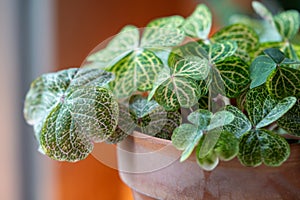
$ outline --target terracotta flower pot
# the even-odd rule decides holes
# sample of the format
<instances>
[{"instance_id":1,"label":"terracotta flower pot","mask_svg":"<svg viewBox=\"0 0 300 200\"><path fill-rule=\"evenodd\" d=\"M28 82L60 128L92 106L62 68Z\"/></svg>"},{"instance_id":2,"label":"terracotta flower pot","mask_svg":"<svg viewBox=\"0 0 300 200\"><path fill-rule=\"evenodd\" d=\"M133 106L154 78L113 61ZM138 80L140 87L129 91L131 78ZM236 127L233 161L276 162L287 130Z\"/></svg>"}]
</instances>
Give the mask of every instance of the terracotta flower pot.
<instances>
[{"instance_id":1,"label":"terracotta flower pot","mask_svg":"<svg viewBox=\"0 0 300 200\"><path fill-rule=\"evenodd\" d=\"M245 200L243 199L275 200L284 199L291 200L300 198L300 144L295 144L291 145L291 156L281 167L267 167L263 165L255 168L243 167L237 159L227 162L220 162L217 168L210 172L204 171L197 164L194 153L184 162L180 163L178 159L181 153L172 146L170 141L152 137L139 133L135 133L128 137L118 145L118 161L119 173L122 180L132 189L135 200L141 199L145 200L158 199L169 200L222 199Z\"/></svg>"}]
</instances>

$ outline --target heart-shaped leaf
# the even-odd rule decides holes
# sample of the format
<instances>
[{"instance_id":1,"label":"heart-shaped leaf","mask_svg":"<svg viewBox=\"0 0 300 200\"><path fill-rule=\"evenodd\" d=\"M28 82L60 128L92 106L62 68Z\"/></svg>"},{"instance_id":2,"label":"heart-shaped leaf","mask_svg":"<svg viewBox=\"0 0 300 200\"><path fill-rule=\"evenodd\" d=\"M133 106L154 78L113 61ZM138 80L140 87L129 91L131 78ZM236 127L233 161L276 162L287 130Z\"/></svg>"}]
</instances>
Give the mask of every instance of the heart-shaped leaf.
<instances>
[{"instance_id":1,"label":"heart-shaped leaf","mask_svg":"<svg viewBox=\"0 0 300 200\"><path fill-rule=\"evenodd\" d=\"M290 154L290 150L289 145L285 139L278 135L266 130L257 130L253 131L250 131L242 136L239 146L239 152L238 157L241 163L246 166L251 166L253 167L261 165L263 163L268 166L279 166L285 161L286 161Z\"/></svg>"},{"instance_id":2,"label":"heart-shaped leaf","mask_svg":"<svg viewBox=\"0 0 300 200\"><path fill-rule=\"evenodd\" d=\"M293 107L297 100L295 97L286 97L277 103L269 113L256 125L256 128L261 128L266 126L274 122L284 115L289 110Z\"/></svg>"},{"instance_id":3,"label":"heart-shaped leaf","mask_svg":"<svg viewBox=\"0 0 300 200\"><path fill-rule=\"evenodd\" d=\"M284 129L288 131L289 134L293 135L300 136L300 131L299 133L300 127L300 103L299 98L297 102L285 115L283 115L277 122L277 124Z\"/></svg>"},{"instance_id":4,"label":"heart-shaped leaf","mask_svg":"<svg viewBox=\"0 0 300 200\"><path fill-rule=\"evenodd\" d=\"M143 91L152 90L153 83L159 73L163 67L161 60L152 52L148 50L143 51L136 51L131 53L122 59L109 69L110 71L114 73L116 77L115 80L110 83L110 85L113 90L115 96L119 98L129 97L135 90Z\"/></svg>"},{"instance_id":5,"label":"heart-shaped leaf","mask_svg":"<svg viewBox=\"0 0 300 200\"><path fill-rule=\"evenodd\" d=\"M222 78L225 89L226 96L230 98L234 98L238 96L246 87L249 83L250 82L249 67L245 62L238 57L233 57L232 55L231 57L227 57L226 59L219 63L215 65L218 70L219 70L221 78Z\"/></svg>"},{"instance_id":6,"label":"heart-shaped leaf","mask_svg":"<svg viewBox=\"0 0 300 200\"><path fill-rule=\"evenodd\" d=\"M267 114L269 114L276 105L277 104L276 100L271 97L268 93L267 89L265 87L261 86L252 89L247 92L246 99L246 103L245 107L247 111L248 115L249 118L253 125L257 125Z\"/></svg>"},{"instance_id":7,"label":"heart-shaped leaf","mask_svg":"<svg viewBox=\"0 0 300 200\"><path fill-rule=\"evenodd\" d=\"M25 118L31 124L35 126L36 135L39 140L43 152L52 158L62 161L71 161L73 162L84 159L91 151L93 147L93 141L98 142L107 139L113 132L117 124L118 110L118 106L111 92L107 89L102 87L114 78L111 73L96 69L70 69L54 73L46 74L35 80L32 85L26 97L24 111Z\"/></svg>"},{"instance_id":8,"label":"heart-shaped leaf","mask_svg":"<svg viewBox=\"0 0 300 200\"><path fill-rule=\"evenodd\" d=\"M204 40L207 39L211 29L212 23L212 16L210 11L207 6L203 5L205 4L201 4L199 5L198 5L194 12L187 18L182 27L182 28L186 34L187 35L192 37L199 38Z\"/></svg>"},{"instance_id":9,"label":"heart-shaped leaf","mask_svg":"<svg viewBox=\"0 0 300 200\"><path fill-rule=\"evenodd\" d=\"M200 141L198 146L197 147L196 153L197 161L201 168L202 168L209 171L214 169L218 164L219 163L219 159L221 160L228 161L234 158L238 153L238 147L239 143L238 139L234 137L231 133L226 131L222 131L219 135L220 135L217 142L213 148L207 155L203 157L201 154L201 148L203 144L203 142L207 136L203 136Z\"/></svg>"},{"instance_id":10,"label":"heart-shaped leaf","mask_svg":"<svg viewBox=\"0 0 300 200\"><path fill-rule=\"evenodd\" d=\"M243 134L251 130L252 126L251 123L242 111L235 107L230 105L229 105L225 107L225 110L231 112L234 116L234 120L230 123L224 126L223 125L223 129L233 134L236 138L240 138Z\"/></svg>"},{"instance_id":11,"label":"heart-shaped leaf","mask_svg":"<svg viewBox=\"0 0 300 200\"><path fill-rule=\"evenodd\" d=\"M233 55L237 49L237 45L236 42L226 41L222 41L222 43L215 43L211 45L210 46L209 54L210 62L215 63L219 62L223 60L228 57Z\"/></svg>"},{"instance_id":12,"label":"heart-shaped leaf","mask_svg":"<svg viewBox=\"0 0 300 200\"><path fill-rule=\"evenodd\" d=\"M135 49L139 46L139 30L134 26L128 25L123 28L109 43L106 48L100 50L88 56L87 61L91 62L95 62L99 68L106 68L111 66Z\"/></svg>"},{"instance_id":13,"label":"heart-shaped leaf","mask_svg":"<svg viewBox=\"0 0 300 200\"><path fill-rule=\"evenodd\" d=\"M251 89L259 86L265 83L270 74L276 69L276 64L273 60L273 59L267 56L261 55L262 56L258 56L252 63L250 67L250 73L251 83L250 87Z\"/></svg>"},{"instance_id":14,"label":"heart-shaped leaf","mask_svg":"<svg viewBox=\"0 0 300 200\"><path fill-rule=\"evenodd\" d=\"M283 38L292 39L297 33L299 29L300 21L300 19L299 12L295 10L288 10L290 11L286 11L279 14L274 17L275 24L277 28L278 31Z\"/></svg>"},{"instance_id":15,"label":"heart-shaped leaf","mask_svg":"<svg viewBox=\"0 0 300 200\"><path fill-rule=\"evenodd\" d=\"M284 66L280 66L282 67L277 67L275 71L270 75L266 83L266 85L270 94L274 97L280 99L290 96L295 96L296 98L300 98L300 70L299 70Z\"/></svg>"}]
</instances>

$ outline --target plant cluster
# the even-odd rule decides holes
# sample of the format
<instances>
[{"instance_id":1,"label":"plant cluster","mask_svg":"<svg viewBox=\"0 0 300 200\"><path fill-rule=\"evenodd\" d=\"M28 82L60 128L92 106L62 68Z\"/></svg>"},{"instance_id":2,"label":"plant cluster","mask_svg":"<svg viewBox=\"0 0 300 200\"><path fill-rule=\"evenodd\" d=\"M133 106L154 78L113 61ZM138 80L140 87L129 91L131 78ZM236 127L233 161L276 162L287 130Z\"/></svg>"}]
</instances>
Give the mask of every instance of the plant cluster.
<instances>
[{"instance_id":1,"label":"plant cluster","mask_svg":"<svg viewBox=\"0 0 300 200\"><path fill-rule=\"evenodd\" d=\"M131 25L125 27L103 48L90 54L84 67L77 69L70 69L42 75L33 82L26 98L24 110L25 117L29 124L34 126L35 135L39 143L41 152L56 160L73 162L84 159L92 151L94 142L117 143L136 130L152 136L171 140L174 146L183 151L181 161L186 160L195 149L198 163L203 169L211 170L217 166L220 159L226 161L237 157L243 165L256 167L263 163L268 166L279 166L290 156L290 143L297 143L300 135L300 46L292 42L299 29L300 21L299 12L291 10L273 16L260 2L253 2L253 7L257 14L263 18L266 22L259 22L249 19L222 28L211 35L212 15L209 9L203 4L198 5L190 17L172 16L152 20L143 30ZM258 30L264 29L263 23L268 23L272 30L268 33L281 35L277 41L265 41Z\"/></svg>"}]
</instances>

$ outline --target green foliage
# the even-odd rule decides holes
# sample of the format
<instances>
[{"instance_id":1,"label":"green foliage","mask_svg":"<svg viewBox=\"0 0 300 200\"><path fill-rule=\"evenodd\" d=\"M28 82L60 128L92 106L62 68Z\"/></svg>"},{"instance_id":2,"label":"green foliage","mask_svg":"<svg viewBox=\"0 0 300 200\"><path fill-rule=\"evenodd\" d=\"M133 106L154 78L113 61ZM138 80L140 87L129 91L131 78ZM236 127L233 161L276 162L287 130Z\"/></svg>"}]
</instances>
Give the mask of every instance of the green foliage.
<instances>
[{"instance_id":1,"label":"green foliage","mask_svg":"<svg viewBox=\"0 0 300 200\"><path fill-rule=\"evenodd\" d=\"M216 168L220 160L227 161L237 156L241 163L246 166L258 166L262 164L269 166L279 166L287 159L290 153L288 141L284 137L289 135L300 136L300 46L294 43L294 39L299 30L300 20L298 11L292 10L273 15L262 3L253 2L253 8L267 23L247 18L248 24L238 23L223 27L210 37L212 22L212 15L208 7L203 4L198 5L187 19L177 15L159 18L151 21L143 30L131 25L125 27L107 43L106 47L94 52L87 57L87 62L82 69L71 69L43 75L33 82L25 100L24 115L27 122L34 127L35 136L39 143L41 151L56 160L74 162L86 158L92 150L94 142L118 143L135 131L139 131L150 136L171 140L173 145L182 152L180 162L188 159L193 152L200 167L208 171ZM273 42L274 33L279 36ZM283 130L285 134L281 134L279 130ZM270 30L266 31L267 26Z\"/></svg>"}]
</instances>

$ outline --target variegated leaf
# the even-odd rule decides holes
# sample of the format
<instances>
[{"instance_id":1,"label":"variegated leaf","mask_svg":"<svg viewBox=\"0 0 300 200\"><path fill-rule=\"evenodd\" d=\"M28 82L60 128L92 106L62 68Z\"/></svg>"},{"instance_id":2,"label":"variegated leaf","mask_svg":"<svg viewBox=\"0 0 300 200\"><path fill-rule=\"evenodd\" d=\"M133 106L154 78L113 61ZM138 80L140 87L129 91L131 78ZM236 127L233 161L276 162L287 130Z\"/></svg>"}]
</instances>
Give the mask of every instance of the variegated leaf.
<instances>
[{"instance_id":1,"label":"variegated leaf","mask_svg":"<svg viewBox=\"0 0 300 200\"><path fill-rule=\"evenodd\" d=\"M259 44L259 40L258 36L255 31L251 28L243 24L233 24L222 29L214 34L211 39L212 42L232 41L236 42L239 49L239 50L243 50L246 52L254 51L258 48Z\"/></svg>"},{"instance_id":2,"label":"variegated leaf","mask_svg":"<svg viewBox=\"0 0 300 200\"><path fill-rule=\"evenodd\" d=\"M242 111L235 107L230 105L229 105L225 107L225 110L231 112L234 116L234 120L230 123L224 126L223 125L223 129L233 134L236 138L240 138L242 135L251 130L252 126L251 123Z\"/></svg>"},{"instance_id":3,"label":"variegated leaf","mask_svg":"<svg viewBox=\"0 0 300 200\"><path fill-rule=\"evenodd\" d=\"M110 71L114 73L116 77L115 80L110 83L110 85L113 90L115 96L119 98L129 97L135 90L143 91L152 90L153 83L163 66L161 60L152 52L148 50L144 50L142 51L135 51L128 55L122 59L109 69Z\"/></svg>"},{"instance_id":4,"label":"variegated leaf","mask_svg":"<svg viewBox=\"0 0 300 200\"><path fill-rule=\"evenodd\" d=\"M274 97L280 99L290 96L294 96L298 98L300 98L300 70L282 66L283 67L277 67L275 71L270 75L266 83L266 85L270 94Z\"/></svg>"},{"instance_id":5,"label":"variegated leaf","mask_svg":"<svg viewBox=\"0 0 300 200\"><path fill-rule=\"evenodd\" d=\"M300 100L298 99L297 103L284 115L277 121L277 124L284 129L290 134L293 135L300 136Z\"/></svg>"},{"instance_id":6,"label":"variegated leaf","mask_svg":"<svg viewBox=\"0 0 300 200\"><path fill-rule=\"evenodd\" d=\"M164 17L153 20L149 23L148 22L147 27L166 28L177 28L181 26L184 22L185 19L181 16L177 15L173 15L175 16Z\"/></svg>"},{"instance_id":7,"label":"variegated leaf","mask_svg":"<svg viewBox=\"0 0 300 200\"><path fill-rule=\"evenodd\" d=\"M246 103L245 107L247 111L248 115L249 118L253 125L257 125L267 114L271 112L271 111L276 105L276 100L271 97L268 92L266 88L262 86L251 89L247 92L246 99Z\"/></svg>"},{"instance_id":8,"label":"variegated leaf","mask_svg":"<svg viewBox=\"0 0 300 200\"><path fill-rule=\"evenodd\" d=\"M26 97L24 112L25 118L35 127L36 135L40 143L42 151L50 157L62 161L71 161L73 162L84 159L91 151L93 147L93 142L103 141L112 134L117 124L118 110L118 106L111 92L107 89L102 87L114 78L111 73L96 69L70 69L54 73L46 74L34 81Z\"/></svg>"},{"instance_id":9,"label":"variegated leaf","mask_svg":"<svg viewBox=\"0 0 300 200\"><path fill-rule=\"evenodd\" d=\"M219 70L221 78L222 78L225 89L226 96L230 98L234 98L238 96L246 87L249 83L250 82L249 67L245 62L238 57L236 57L230 56L232 57L228 57L224 60L222 62L216 63L215 67Z\"/></svg>"},{"instance_id":10,"label":"variegated leaf","mask_svg":"<svg viewBox=\"0 0 300 200\"><path fill-rule=\"evenodd\" d=\"M182 28L186 34L186 35L197 38L203 39L207 39L211 29L212 23L212 16L210 11L207 6L203 5L205 4L202 4L198 5L194 12L188 17L182 27Z\"/></svg>"},{"instance_id":11,"label":"variegated leaf","mask_svg":"<svg viewBox=\"0 0 300 200\"><path fill-rule=\"evenodd\" d=\"M290 11L286 11L279 14L274 17L275 24L279 32L283 38L292 39L297 33L299 29L300 23L300 19L299 12L295 10L288 10Z\"/></svg>"},{"instance_id":12,"label":"variegated leaf","mask_svg":"<svg viewBox=\"0 0 300 200\"><path fill-rule=\"evenodd\" d=\"M139 44L139 30L134 26L129 25L124 27L109 43L106 48L100 50L88 56L87 61L97 63L97 67L102 68L106 68L111 66L121 59L133 50L137 48Z\"/></svg>"},{"instance_id":13,"label":"variegated leaf","mask_svg":"<svg viewBox=\"0 0 300 200\"><path fill-rule=\"evenodd\" d=\"M256 126L256 128L261 128L266 126L274 122L284 115L289 110L293 107L296 102L297 99L294 97L286 97L277 103L273 108Z\"/></svg>"},{"instance_id":14,"label":"variegated leaf","mask_svg":"<svg viewBox=\"0 0 300 200\"><path fill-rule=\"evenodd\" d=\"M221 42L223 43L215 43L211 45L210 46L209 54L210 62L215 63L219 62L223 60L228 57L233 55L237 49L237 45L236 42L226 41Z\"/></svg>"},{"instance_id":15,"label":"variegated leaf","mask_svg":"<svg viewBox=\"0 0 300 200\"><path fill-rule=\"evenodd\" d=\"M268 166L279 166L285 161L286 161L290 154L290 148L288 143L285 139L278 135L266 130L257 130L253 131L250 131L242 136L239 146L239 152L238 157L240 161L243 165L248 166L255 167L260 165L263 163Z\"/></svg>"},{"instance_id":16,"label":"variegated leaf","mask_svg":"<svg viewBox=\"0 0 300 200\"><path fill-rule=\"evenodd\" d=\"M203 130L205 130L210 123L210 121L213 115L210 111L202 109L199 109L195 111L188 115L187 119L192 123L198 127L198 129Z\"/></svg>"}]
</instances>

